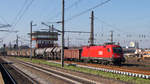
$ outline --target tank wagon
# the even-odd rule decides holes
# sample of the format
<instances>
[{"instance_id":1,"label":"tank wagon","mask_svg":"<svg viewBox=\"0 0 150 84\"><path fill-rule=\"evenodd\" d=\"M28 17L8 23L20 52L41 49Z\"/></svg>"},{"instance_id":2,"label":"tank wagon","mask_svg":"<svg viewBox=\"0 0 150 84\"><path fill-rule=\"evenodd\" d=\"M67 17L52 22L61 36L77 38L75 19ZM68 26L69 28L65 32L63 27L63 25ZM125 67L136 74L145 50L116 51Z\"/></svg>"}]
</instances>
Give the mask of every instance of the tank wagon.
<instances>
[{"instance_id":1,"label":"tank wagon","mask_svg":"<svg viewBox=\"0 0 150 84\"><path fill-rule=\"evenodd\" d=\"M64 49L64 59L67 60L72 60L76 61L89 62L89 61L94 62L105 63L109 63L111 62L115 64L121 64L121 62L125 62L125 58L123 57L123 53L122 49L119 45L109 44L108 45L96 46L85 46L79 49ZM31 50L33 51L32 53L33 57L49 59L53 60L58 59L62 58L61 57L61 47L51 47L49 48L43 48L35 49ZM27 50L21 50L15 51L17 50L10 51L9 50L7 54L9 55L26 56L30 56L30 49L25 49Z\"/></svg>"},{"instance_id":2,"label":"tank wagon","mask_svg":"<svg viewBox=\"0 0 150 84\"><path fill-rule=\"evenodd\" d=\"M32 49L32 53L32 57L40 58L51 59L60 59L61 47L51 47L49 48L44 48ZM29 49L20 49L16 50L9 50L7 51L7 55L12 56L16 56L29 57L31 55L30 51L31 53L31 50Z\"/></svg>"}]
</instances>

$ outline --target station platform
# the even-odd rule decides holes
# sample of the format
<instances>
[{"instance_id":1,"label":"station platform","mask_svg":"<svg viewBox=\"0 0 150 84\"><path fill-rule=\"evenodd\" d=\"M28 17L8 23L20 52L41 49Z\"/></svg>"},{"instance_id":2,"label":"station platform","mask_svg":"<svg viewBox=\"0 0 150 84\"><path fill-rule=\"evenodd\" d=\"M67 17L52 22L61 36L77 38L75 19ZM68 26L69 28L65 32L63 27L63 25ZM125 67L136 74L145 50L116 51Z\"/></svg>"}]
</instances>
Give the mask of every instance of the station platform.
<instances>
[{"instance_id":1,"label":"station platform","mask_svg":"<svg viewBox=\"0 0 150 84\"><path fill-rule=\"evenodd\" d=\"M0 72L0 84L5 84L2 76L1 71Z\"/></svg>"}]
</instances>

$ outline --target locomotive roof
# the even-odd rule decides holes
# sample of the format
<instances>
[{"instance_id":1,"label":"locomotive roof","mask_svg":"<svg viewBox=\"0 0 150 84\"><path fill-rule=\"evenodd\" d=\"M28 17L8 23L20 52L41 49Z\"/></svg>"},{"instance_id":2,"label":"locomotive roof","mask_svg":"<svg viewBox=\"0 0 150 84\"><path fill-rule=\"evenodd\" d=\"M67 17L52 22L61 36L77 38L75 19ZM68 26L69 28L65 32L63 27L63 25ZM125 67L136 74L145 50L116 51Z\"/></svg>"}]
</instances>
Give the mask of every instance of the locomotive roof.
<instances>
[{"instance_id":1,"label":"locomotive roof","mask_svg":"<svg viewBox=\"0 0 150 84\"><path fill-rule=\"evenodd\" d=\"M90 46L82 46L85 47L120 47L120 45L110 44L108 45L102 45Z\"/></svg>"}]
</instances>

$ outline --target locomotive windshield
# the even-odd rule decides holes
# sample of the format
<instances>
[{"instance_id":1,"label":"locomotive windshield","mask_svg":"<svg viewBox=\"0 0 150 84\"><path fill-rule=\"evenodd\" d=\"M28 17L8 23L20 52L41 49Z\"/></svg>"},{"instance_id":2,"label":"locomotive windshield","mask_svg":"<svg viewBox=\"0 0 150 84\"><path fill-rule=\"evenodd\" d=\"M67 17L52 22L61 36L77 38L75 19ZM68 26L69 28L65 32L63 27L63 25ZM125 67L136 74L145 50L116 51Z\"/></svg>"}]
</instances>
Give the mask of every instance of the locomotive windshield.
<instances>
[{"instance_id":1,"label":"locomotive windshield","mask_svg":"<svg viewBox=\"0 0 150 84\"><path fill-rule=\"evenodd\" d=\"M122 48L120 47L113 47L113 52L116 53L122 53Z\"/></svg>"}]
</instances>

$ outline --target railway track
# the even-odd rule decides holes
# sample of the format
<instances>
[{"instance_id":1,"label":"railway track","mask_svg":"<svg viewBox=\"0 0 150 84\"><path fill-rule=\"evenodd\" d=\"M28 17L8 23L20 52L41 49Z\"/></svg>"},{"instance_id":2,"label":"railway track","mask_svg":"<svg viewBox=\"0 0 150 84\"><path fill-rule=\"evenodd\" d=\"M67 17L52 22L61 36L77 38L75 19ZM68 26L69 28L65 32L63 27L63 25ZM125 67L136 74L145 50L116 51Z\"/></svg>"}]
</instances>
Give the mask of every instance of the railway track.
<instances>
[{"instance_id":1,"label":"railway track","mask_svg":"<svg viewBox=\"0 0 150 84\"><path fill-rule=\"evenodd\" d=\"M124 68L115 66L108 66L97 64L85 63L77 62L65 61L65 64L68 65L73 64L78 67L88 68L91 69L98 70L102 71L115 73L118 74L126 75L136 77L148 79L150 79L150 71L139 70L135 69ZM58 61L50 61L53 62L60 64L60 62Z\"/></svg>"},{"instance_id":2,"label":"railway track","mask_svg":"<svg viewBox=\"0 0 150 84\"><path fill-rule=\"evenodd\" d=\"M0 59L1 62L0 66L3 77L5 84L38 84L38 82L29 76L25 73L18 69L14 66L13 66L11 62L5 62L4 60ZM27 81L24 81L25 80Z\"/></svg>"},{"instance_id":3,"label":"railway track","mask_svg":"<svg viewBox=\"0 0 150 84\"><path fill-rule=\"evenodd\" d=\"M19 62L22 64L26 66L31 67L38 70L43 72L57 77L70 82L72 83L79 84L100 84L100 83L90 80L83 78L79 78L81 77L76 76L66 73L58 71L51 69L47 68L49 69L39 66L29 63L23 62Z\"/></svg>"},{"instance_id":4,"label":"railway track","mask_svg":"<svg viewBox=\"0 0 150 84\"><path fill-rule=\"evenodd\" d=\"M150 71L139 70L135 68L134 70L132 67L132 69L128 67L122 67L114 66L110 65L112 66L108 65L110 66L106 65L108 66L104 65L98 64L85 63L77 62L65 61L65 62L68 66L68 64L73 64L71 63L78 64L75 66L86 68L95 69L93 70L98 70L102 71L115 73L118 74L126 75L136 77L148 79L150 79ZM59 64L60 64L60 61L51 61Z\"/></svg>"},{"instance_id":5,"label":"railway track","mask_svg":"<svg viewBox=\"0 0 150 84\"><path fill-rule=\"evenodd\" d=\"M68 84L100 84L102 83L98 82L88 79L73 75L69 73L58 71L60 70L55 70L50 68L39 66L41 65L34 64L27 62L17 61L17 63L21 64L28 67L35 69L41 72L46 73L46 74L51 75L58 78L66 81L70 83Z\"/></svg>"},{"instance_id":6,"label":"railway track","mask_svg":"<svg viewBox=\"0 0 150 84\"><path fill-rule=\"evenodd\" d=\"M0 68L3 78L3 79L5 83L6 84L17 84L13 77L11 75L4 66L3 64L0 64Z\"/></svg>"},{"instance_id":7,"label":"railway track","mask_svg":"<svg viewBox=\"0 0 150 84\"><path fill-rule=\"evenodd\" d=\"M27 74L16 68L12 68L15 70L23 76L27 78L32 84L38 84L38 81L37 81L31 77L27 75Z\"/></svg>"}]
</instances>

